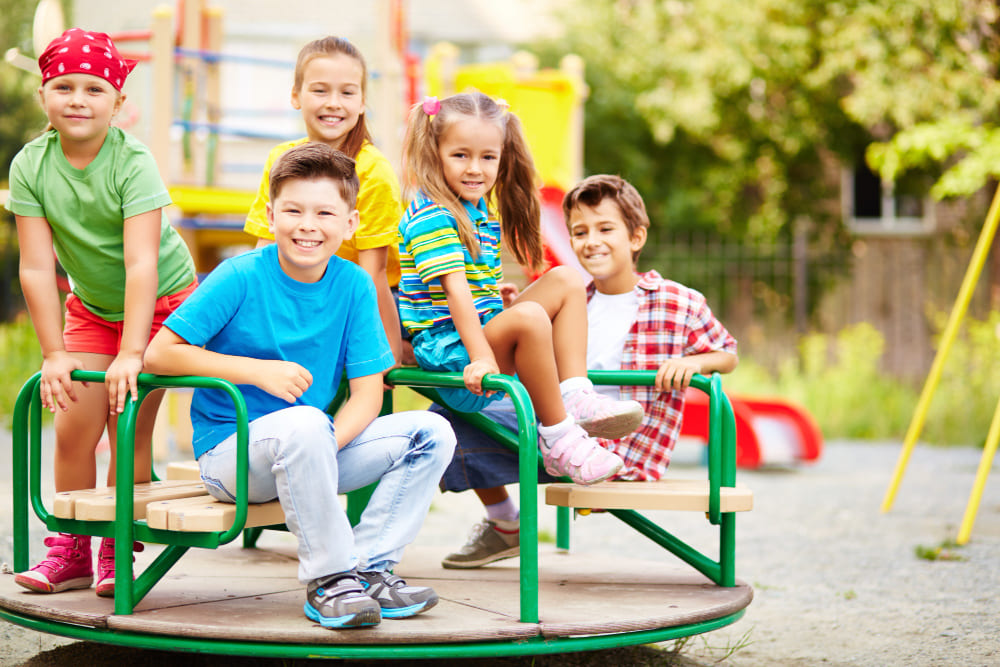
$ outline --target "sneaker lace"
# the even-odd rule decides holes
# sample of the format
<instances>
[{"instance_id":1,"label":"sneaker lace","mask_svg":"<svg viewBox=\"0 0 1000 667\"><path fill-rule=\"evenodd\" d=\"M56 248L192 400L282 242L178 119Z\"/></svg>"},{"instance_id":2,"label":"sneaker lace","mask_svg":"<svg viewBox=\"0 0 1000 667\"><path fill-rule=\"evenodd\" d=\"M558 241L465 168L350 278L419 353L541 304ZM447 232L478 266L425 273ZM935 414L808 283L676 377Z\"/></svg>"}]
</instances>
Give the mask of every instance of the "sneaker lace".
<instances>
[{"instance_id":1,"label":"sneaker lace","mask_svg":"<svg viewBox=\"0 0 1000 667\"><path fill-rule=\"evenodd\" d=\"M49 569L56 570L63 568L71 559L80 553L76 538L60 536L58 537L46 537L43 542L46 546L50 548L45 557L41 562L32 569L37 569L43 567L48 567Z\"/></svg>"},{"instance_id":2,"label":"sneaker lace","mask_svg":"<svg viewBox=\"0 0 1000 667\"><path fill-rule=\"evenodd\" d=\"M463 549L473 548L483 535L489 530L490 526L487 520L482 520L473 527Z\"/></svg>"}]
</instances>

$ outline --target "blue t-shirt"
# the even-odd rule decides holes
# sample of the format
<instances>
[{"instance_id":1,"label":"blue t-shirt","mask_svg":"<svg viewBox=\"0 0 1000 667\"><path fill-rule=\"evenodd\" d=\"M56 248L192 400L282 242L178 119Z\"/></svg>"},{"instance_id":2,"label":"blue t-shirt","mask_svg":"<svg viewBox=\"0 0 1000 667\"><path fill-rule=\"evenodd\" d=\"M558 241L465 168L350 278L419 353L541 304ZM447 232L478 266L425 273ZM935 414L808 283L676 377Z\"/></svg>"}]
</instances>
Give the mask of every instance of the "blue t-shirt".
<instances>
[{"instance_id":1,"label":"blue t-shirt","mask_svg":"<svg viewBox=\"0 0 1000 667\"><path fill-rule=\"evenodd\" d=\"M223 261L166 321L165 326L189 343L226 355L297 362L312 374L313 383L293 405L252 385L240 385L251 420L294 405L308 405L325 410L335 396L344 372L348 379L381 373L395 363L379 315L374 287L368 275L357 265L333 256L322 279L315 283L303 283L290 278L280 267L275 244ZM231 399L223 391L197 389L192 400L193 449L197 458L236 432L235 415Z\"/></svg>"}]
</instances>

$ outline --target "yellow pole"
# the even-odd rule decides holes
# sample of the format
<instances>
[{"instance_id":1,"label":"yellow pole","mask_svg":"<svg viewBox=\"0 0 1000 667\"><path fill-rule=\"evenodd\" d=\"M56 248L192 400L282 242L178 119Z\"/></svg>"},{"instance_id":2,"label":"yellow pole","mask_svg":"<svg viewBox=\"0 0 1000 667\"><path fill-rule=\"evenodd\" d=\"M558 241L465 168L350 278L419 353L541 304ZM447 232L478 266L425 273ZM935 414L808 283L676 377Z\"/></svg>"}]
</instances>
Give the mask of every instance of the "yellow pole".
<instances>
[{"instance_id":1,"label":"yellow pole","mask_svg":"<svg viewBox=\"0 0 1000 667\"><path fill-rule=\"evenodd\" d=\"M992 466L992 462L1000 440L1000 400L998 404L993 417L988 434L986 443L977 472L976 479L971 492L957 539L958 545L965 545L969 540L988 475Z\"/></svg>"},{"instance_id":2,"label":"yellow pole","mask_svg":"<svg viewBox=\"0 0 1000 667\"><path fill-rule=\"evenodd\" d=\"M1000 217L1000 186L998 186L961 287L942 336L941 342L922 391L914 414L904 439L903 448L900 454L893 477L882 504L881 511L886 513L890 510L910 456L924 424L931 399L940 379L946 358L954 341L989 251Z\"/></svg>"}]
</instances>

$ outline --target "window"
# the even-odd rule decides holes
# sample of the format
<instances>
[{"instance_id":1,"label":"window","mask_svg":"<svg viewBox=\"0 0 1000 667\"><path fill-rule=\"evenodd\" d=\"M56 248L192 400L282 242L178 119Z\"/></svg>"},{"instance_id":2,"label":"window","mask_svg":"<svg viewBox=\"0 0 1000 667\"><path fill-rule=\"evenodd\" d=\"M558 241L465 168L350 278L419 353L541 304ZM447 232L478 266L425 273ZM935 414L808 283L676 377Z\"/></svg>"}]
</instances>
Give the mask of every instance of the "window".
<instances>
[{"instance_id":1,"label":"window","mask_svg":"<svg viewBox=\"0 0 1000 667\"><path fill-rule=\"evenodd\" d=\"M843 168L842 173L842 208L848 228L857 235L928 235L934 230L934 203L927 194L930 186L926 178L918 175L905 175L894 183L883 183L879 175L871 170L863 159L859 159L854 168Z\"/></svg>"}]
</instances>

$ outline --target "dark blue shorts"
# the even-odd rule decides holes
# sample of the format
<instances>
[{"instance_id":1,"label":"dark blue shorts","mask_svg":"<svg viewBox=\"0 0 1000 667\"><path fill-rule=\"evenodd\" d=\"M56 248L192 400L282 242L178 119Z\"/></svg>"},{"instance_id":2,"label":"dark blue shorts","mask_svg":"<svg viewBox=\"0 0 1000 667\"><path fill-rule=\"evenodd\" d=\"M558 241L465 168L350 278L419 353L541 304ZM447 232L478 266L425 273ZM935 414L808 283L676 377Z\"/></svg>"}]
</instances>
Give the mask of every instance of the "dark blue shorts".
<instances>
[{"instance_id":1,"label":"dark blue shorts","mask_svg":"<svg viewBox=\"0 0 1000 667\"><path fill-rule=\"evenodd\" d=\"M444 416L452 424L457 440L455 453L440 482L440 490L457 492L471 489L481 489L497 487L519 482L518 454L454 415L440 405L432 405L430 410ZM488 405L478 412L514 433L517 429L516 414L512 403L508 397ZM547 483L560 481L539 468L538 483Z\"/></svg>"}]
</instances>

